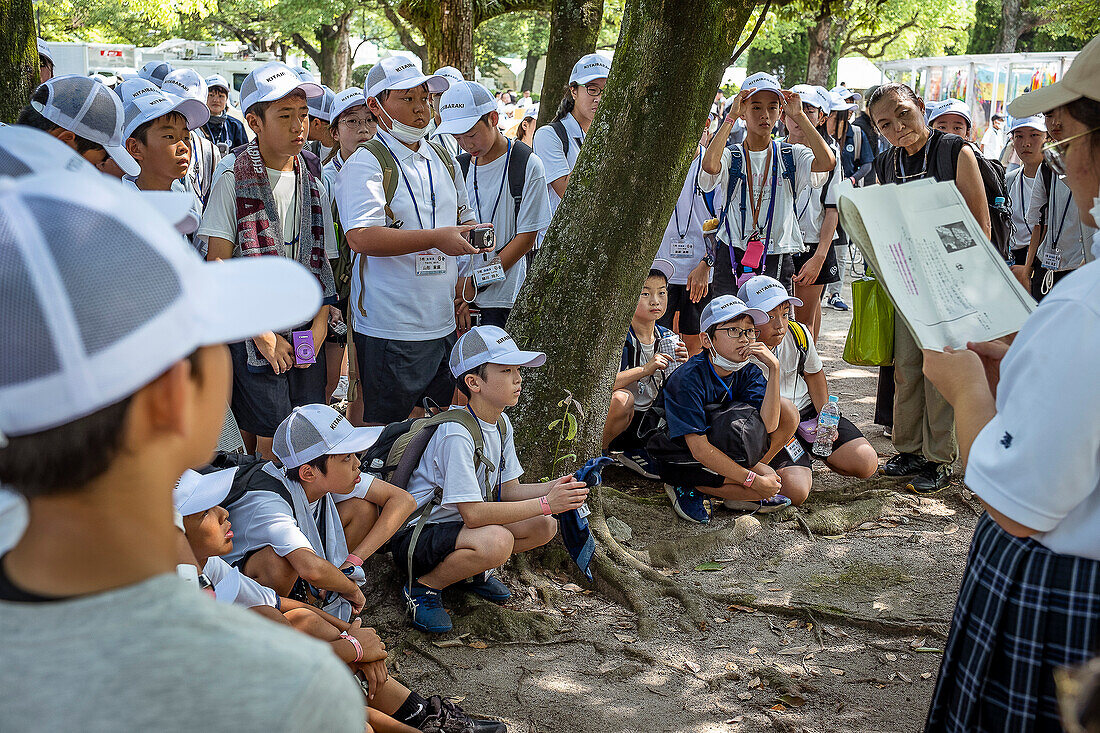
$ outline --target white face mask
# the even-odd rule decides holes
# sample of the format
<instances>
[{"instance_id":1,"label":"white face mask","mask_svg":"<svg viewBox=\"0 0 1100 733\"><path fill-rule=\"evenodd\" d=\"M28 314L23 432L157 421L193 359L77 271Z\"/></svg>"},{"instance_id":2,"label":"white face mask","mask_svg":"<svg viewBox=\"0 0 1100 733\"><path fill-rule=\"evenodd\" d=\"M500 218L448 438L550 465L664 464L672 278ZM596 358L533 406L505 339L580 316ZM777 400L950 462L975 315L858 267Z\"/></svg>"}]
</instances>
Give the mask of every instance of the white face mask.
<instances>
[{"instance_id":1,"label":"white face mask","mask_svg":"<svg viewBox=\"0 0 1100 733\"><path fill-rule=\"evenodd\" d=\"M431 123L423 128L417 128L394 120L379 103L379 107L389 120L390 124L390 133L398 140L403 143L410 144L415 144L428 135L432 126Z\"/></svg>"},{"instance_id":2,"label":"white face mask","mask_svg":"<svg viewBox=\"0 0 1100 733\"><path fill-rule=\"evenodd\" d=\"M710 351L711 360L713 365L725 370L734 372L738 371L750 363L748 360L741 362L736 362L729 360L722 356L712 347Z\"/></svg>"}]
</instances>

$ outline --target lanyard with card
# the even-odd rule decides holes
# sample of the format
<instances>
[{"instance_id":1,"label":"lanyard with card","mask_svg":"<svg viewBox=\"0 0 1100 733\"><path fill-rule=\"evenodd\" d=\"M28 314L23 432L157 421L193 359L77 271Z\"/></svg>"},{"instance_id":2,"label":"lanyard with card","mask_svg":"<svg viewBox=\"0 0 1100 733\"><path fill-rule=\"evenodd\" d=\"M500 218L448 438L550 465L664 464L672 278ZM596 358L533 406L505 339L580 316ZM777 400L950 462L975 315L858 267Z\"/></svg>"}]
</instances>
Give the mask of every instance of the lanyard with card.
<instances>
[{"instance_id":1,"label":"lanyard with card","mask_svg":"<svg viewBox=\"0 0 1100 733\"><path fill-rule=\"evenodd\" d=\"M805 454L803 449L796 436L793 436L784 448L791 460L796 462Z\"/></svg>"},{"instance_id":2,"label":"lanyard with card","mask_svg":"<svg viewBox=\"0 0 1100 733\"><path fill-rule=\"evenodd\" d=\"M416 276L430 276L446 274L447 270L447 255L429 253L425 252L416 254ZM397 164L414 208L420 229L425 229L418 202L405 172L404 166L382 138L378 138L388 149ZM431 229L436 229L436 200L430 157L427 161L427 170L430 194L431 212Z\"/></svg>"},{"instance_id":3,"label":"lanyard with card","mask_svg":"<svg viewBox=\"0 0 1100 733\"><path fill-rule=\"evenodd\" d=\"M688 205L688 212L683 230L681 230L679 212L679 200L674 207L674 223L676 236L670 243L669 253L672 258L680 259L693 257L694 251L694 245L686 240L687 234L690 230L695 207L695 190L693 189Z\"/></svg>"},{"instance_id":4,"label":"lanyard with card","mask_svg":"<svg viewBox=\"0 0 1100 733\"><path fill-rule=\"evenodd\" d=\"M765 239L761 240L762 232L758 221L766 182L763 181L754 203L752 166L751 159L747 146L743 147L746 166L746 180L749 202L753 214L752 231L745 245L745 252L741 264L745 270L756 271L764 260L771 238L777 182L779 176L777 146L774 140L769 147L765 165L765 170L770 166L770 197L767 215ZM742 222L742 232L744 229L744 222Z\"/></svg>"},{"instance_id":5,"label":"lanyard with card","mask_svg":"<svg viewBox=\"0 0 1100 733\"><path fill-rule=\"evenodd\" d=\"M490 261L488 258L490 253L482 254L482 264L473 270L473 279L475 287L478 291L482 290L492 284L504 281L506 276L499 254L499 249ZM508 142L500 184L496 198L488 220L484 216L481 205L478 181L478 165L473 165L473 182L478 218L479 222L491 221L495 218L502 195L509 165L512 143L509 138Z\"/></svg>"},{"instance_id":6,"label":"lanyard with card","mask_svg":"<svg viewBox=\"0 0 1100 733\"><path fill-rule=\"evenodd\" d=\"M479 291L495 283L505 281L506 275L502 263L498 255L489 262L473 270L473 277L475 288Z\"/></svg>"},{"instance_id":7,"label":"lanyard with card","mask_svg":"<svg viewBox=\"0 0 1100 733\"><path fill-rule=\"evenodd\" d=\"M1060 220L1057 230L1050 229L1051 235L1049 241L1049 245L1044 254L1042 266L1045 270L1058 271L1061 267L1061 258L1058 248L1059 241L1064 230L1065 222L1069 212L1070 207L1073 203L1072 196L1067 196L1067 201ZM1050 195L1053 203L1054 195L1054 191L1052 190Z\"/></svg>"},{"instance_id":8,"label":"lanyard with card","mask_svg":"<svg viewBox=\"0 0 1100 733\"><path fill-rule=\"evenodd\" d=\"M442 254L418 253L416 256L416 276L429 276L446 274L447 270L447 257Z\"/></svg>"}]
</instances>

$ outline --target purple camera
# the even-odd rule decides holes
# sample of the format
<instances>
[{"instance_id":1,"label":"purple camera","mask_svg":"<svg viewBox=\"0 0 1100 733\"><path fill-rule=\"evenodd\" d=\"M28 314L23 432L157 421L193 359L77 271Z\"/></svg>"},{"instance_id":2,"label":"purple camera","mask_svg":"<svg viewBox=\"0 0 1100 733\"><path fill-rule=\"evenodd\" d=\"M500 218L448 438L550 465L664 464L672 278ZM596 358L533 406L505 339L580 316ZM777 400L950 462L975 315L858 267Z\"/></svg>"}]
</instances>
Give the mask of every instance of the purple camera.
<instances>
[{"instance_id":1,"label":"purple camera","mask_svg":"<svg viewBox=\"0 0 1100 733\"><path fill-rule=\"evenodd\" d=\"M296 364L300 365L305 364L312 364L316 363L316 356L312 330L292 331L292 344L294 352Z\"/></svg>"}]
</instances>

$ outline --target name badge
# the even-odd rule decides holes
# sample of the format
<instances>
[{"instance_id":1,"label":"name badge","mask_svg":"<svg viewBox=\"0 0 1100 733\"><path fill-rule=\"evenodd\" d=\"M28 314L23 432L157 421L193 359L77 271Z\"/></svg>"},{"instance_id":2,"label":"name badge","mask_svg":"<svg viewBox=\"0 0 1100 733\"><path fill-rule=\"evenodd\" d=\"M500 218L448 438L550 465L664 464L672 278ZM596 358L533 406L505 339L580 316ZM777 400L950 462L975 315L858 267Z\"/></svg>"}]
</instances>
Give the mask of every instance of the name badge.
<instances>
[{"instance_id":1,"label":"name badge","mask_svg":"<svg viewBox=\"0 0 1100 733\"><path fill-rule=\"evenodd\" d=\"M578 513L578 516L582 518L589 516L591 512L589 508L585 502L577 509Z\"/></svg>"},{"instance_id":2,"label":"name badge","mask_svg":"<svg viewBox=\"0 0 1100 733\"><path fill-rule=\"evenodd\" d=\"M1049 249L1044 254L1042 266L1047 270L1056 271L1060 270L1060 256L1057 250Z\"/></svg>"},{"instance_id":3,"label":"name badge","mask_svg":"<svg viewBox=\"0 0 1100 733\"><path fill-rule=\"evenodd\" d=\"M797 461L804 455L804 451L796 437L792 437L790 441L786 444L785 449L792 461Z\"/></svg>"},{"instance_id":4,"label":"name badge","mask_svg":"<svg viewBox=\"0 0 1100 733\"><path fill-rule=\"evenodd\" d=\"M416 262L416 276L426 276L446 274L447 268L446 255L426 254L421 253L417 255Z\"/></svg>"},{"instance_id":5,"label":"name badge","mask_svg":"<svg viewBox=\"0 0 1100 733\"><path fill-rule=\"evenodd\" d=\"M507 278L505 272L499 258L495 258L490 263L478 268L473 271L473 280L476 288L480 290L492 284L503 281Z\"/></svg>"},{"instance_id":6,"label":"name badge","mask_svg":"<svg viewBox=\"0 0 1100 733\"><path fill-rule=\"evenodd\" d=\"M692 257L694 251L694 247L692 243L679 239L681 240L672 240L670 244L670 256L679 259Z\"/></svg>"}]
</instances>

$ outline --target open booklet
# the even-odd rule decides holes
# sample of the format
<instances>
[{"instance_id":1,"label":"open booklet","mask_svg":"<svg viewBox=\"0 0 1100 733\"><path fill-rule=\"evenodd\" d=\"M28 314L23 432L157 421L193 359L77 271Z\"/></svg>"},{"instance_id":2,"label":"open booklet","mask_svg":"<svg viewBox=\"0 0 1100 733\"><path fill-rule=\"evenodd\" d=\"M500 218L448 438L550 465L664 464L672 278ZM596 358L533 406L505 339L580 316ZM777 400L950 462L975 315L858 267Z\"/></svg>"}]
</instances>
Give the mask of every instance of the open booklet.
<instances>
[{"instance_id":1,"label":"open booklet","mask_svg":"<svg viewBox=\"0 0 1100 733\"><path fill-rule=\"evenodd\" d=\"M845 230L857 245L921 348L943 351L944 347L963 348L968 341L986 341L1017 332L1036 305L980 228L954 183L926 179L904 184L888 184L857 188L844 184L839 191L839 214Z\"/></svg>"}]
</instances>

